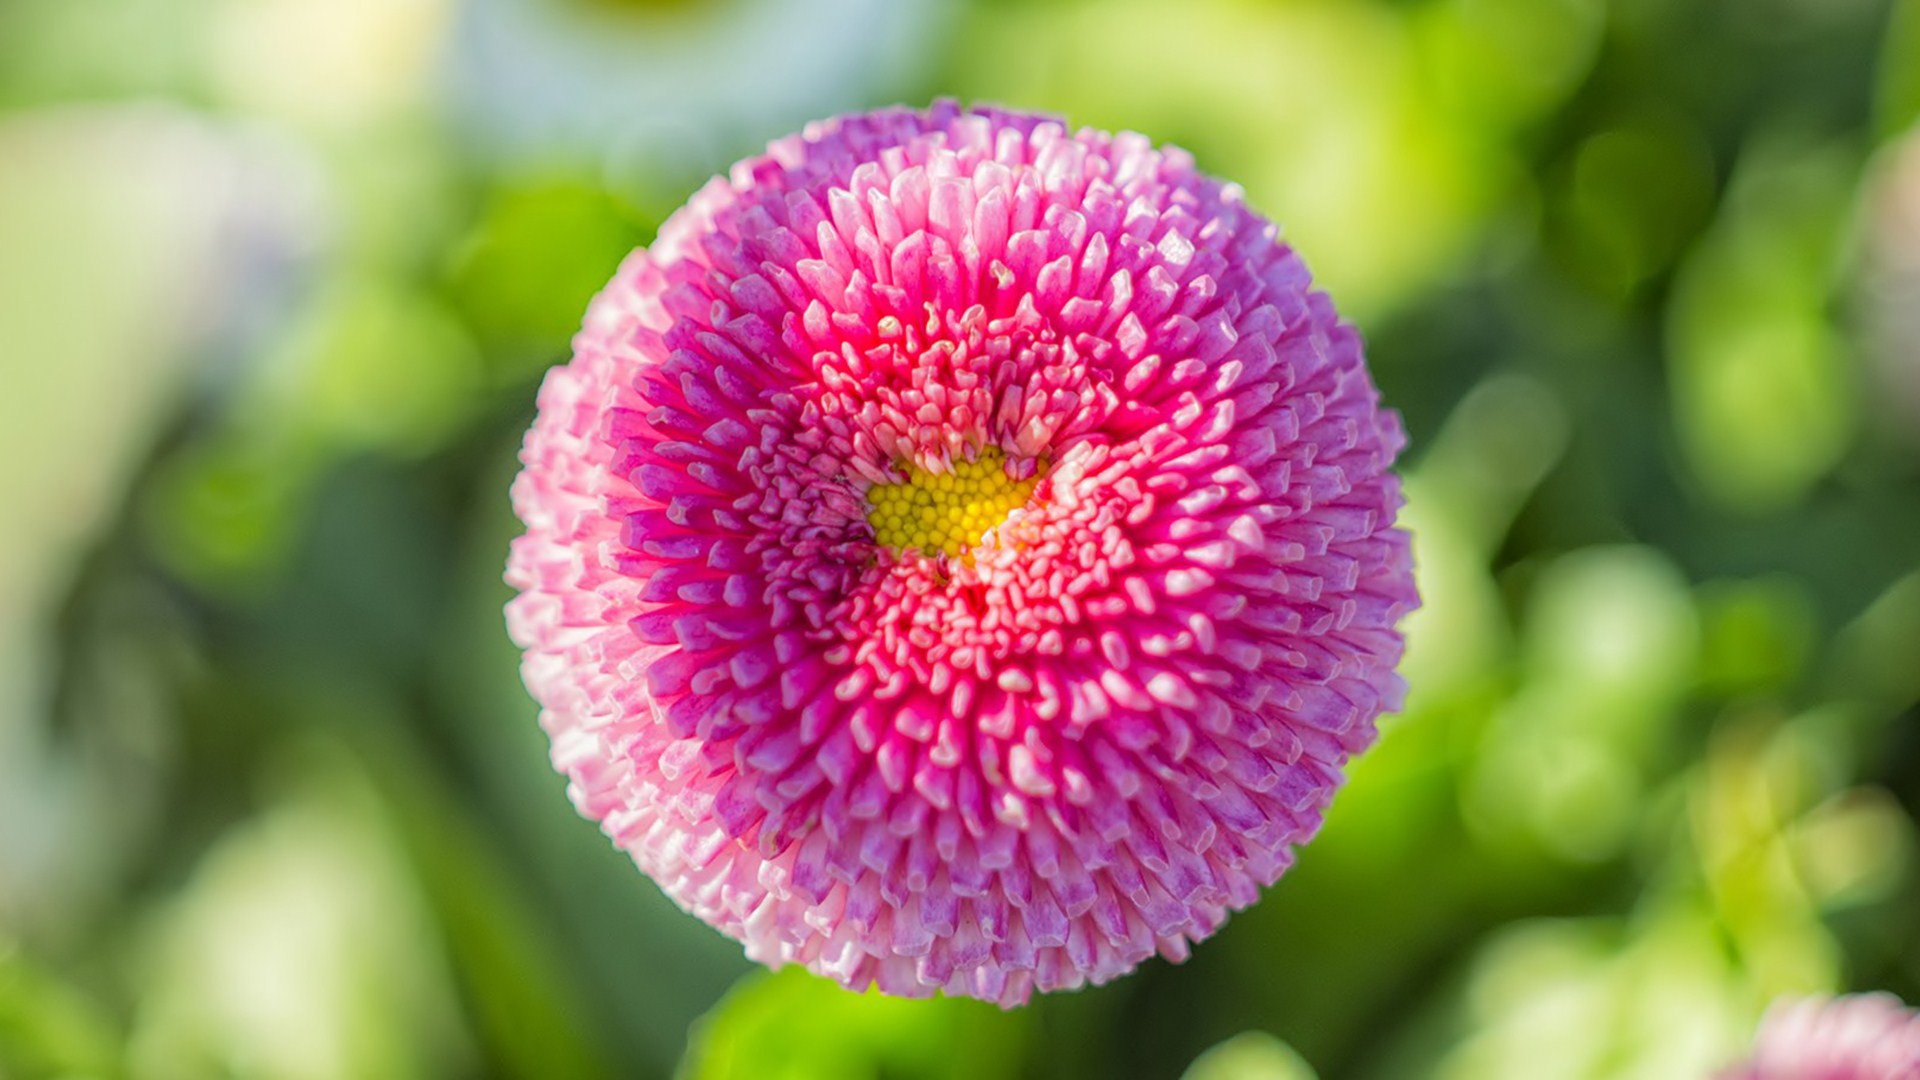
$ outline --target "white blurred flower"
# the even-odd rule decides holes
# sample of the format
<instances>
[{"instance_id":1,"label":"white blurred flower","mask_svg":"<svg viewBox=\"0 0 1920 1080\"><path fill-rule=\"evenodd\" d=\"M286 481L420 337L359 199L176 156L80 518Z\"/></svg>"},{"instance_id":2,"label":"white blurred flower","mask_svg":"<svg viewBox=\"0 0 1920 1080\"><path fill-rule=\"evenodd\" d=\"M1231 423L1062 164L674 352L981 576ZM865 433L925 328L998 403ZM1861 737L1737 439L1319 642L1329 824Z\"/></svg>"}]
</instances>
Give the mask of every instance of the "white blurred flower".
<instances>
[{"instance_id":1,"label":"white blurred flower","mask_svg":"<svg viewBox=\"0 0 1920 1080\"><path fill-rule=\"evenodd\" d=\"M444 41L451 0L215 0L209 24L208 70L221 97L249 112L303 126L343 130L415 109L431 100L440 49Z\"/></svg>"},{"instance_id":2,"label":"white blurred flower","mask_svg":"<svg viewBox=\"0 0 1920 1080\"><path fill-rule=\"evenodd\" d=\"M288 149L161 105L47 109L0 120L0 376L10 418L0 429L0 501L7 525L0 533L0 925L25 920L36 905L54 909L75 875L105 857L99 842L79 843L78 835L113 837L140 814L137 784L99 774L82 754L55 754L43 730L57 661L47 634L77 567L110 521L150 444L194 374L249 335L251 313L270 301L312 232L311 183Z\"/></svg>"},{"instance_id":3,"label":"white blurred flower","mask_svg":"<svg viewBox=\"0 0 1920 1080\"><path fill-rule=\"evenodd\" d=\"M462 125L485 151L513 162L589 164L605 169L618 188L640 170L678 169L697 177L718 170L747 142L910 88L909 80L927 64L947 0L737 0L699 5L593 6L581 0L464 0L451 59Z\"/></svg>"}]
</instances>

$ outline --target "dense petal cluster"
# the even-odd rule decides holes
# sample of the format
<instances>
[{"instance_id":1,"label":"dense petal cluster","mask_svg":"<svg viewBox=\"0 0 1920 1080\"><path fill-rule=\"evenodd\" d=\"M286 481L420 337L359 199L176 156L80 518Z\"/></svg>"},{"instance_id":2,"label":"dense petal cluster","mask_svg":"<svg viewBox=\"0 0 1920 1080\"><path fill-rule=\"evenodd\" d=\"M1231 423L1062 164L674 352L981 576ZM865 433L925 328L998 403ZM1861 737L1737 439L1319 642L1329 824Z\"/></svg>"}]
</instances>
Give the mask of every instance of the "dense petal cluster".
<instances>
[{"instance_id":1,"label":"dense petal cluster","mask_svg":"<svg viewBox=\"0 0 1920 1080\"><path fill-rule=\"evenodd\" d=\"M1002 1002L1115 977L1156 953L1177 960L1280 875L1319 823L1348 757L1374 740L1376 716L1400 703L1398 618L1416 604L1392 461L1405 440L1364 371L1360 344L1274 228L1181 152L1031 116L939 105L822 122L708 184L624 265L589 310L571 362L548 375L512 496L527 529L509 559L509 625L573 800L678 903L773 965L796 961L851 986L916 996L940 990Z\"/></svg>"},{"instance_id":2,"label":"dense petal cluster","mask_svg":"<svg viewBox=\"0 0 1920 1080\"><path fill-rule=\"evenodd\" d=\"M1889 994L1877 993L1822 999L1787 1000L1773 1007L1763 1021L1749 1061L1721 1075L1721 1080L1920 1080L1920 1016Z\"/></svg>"}]
</instances>

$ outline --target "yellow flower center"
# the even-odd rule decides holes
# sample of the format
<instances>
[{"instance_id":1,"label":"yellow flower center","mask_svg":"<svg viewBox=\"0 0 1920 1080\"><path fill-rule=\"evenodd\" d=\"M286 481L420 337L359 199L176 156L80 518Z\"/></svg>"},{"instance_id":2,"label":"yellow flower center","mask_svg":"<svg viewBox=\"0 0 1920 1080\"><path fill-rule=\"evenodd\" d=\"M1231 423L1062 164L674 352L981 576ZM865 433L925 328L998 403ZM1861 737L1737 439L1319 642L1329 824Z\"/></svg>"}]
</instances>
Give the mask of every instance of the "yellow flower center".
<instances>
[{"instance_id":1,"label":"yellow flower center","mask_svg":"<svg viewBox=\"0 0 1920 1080\"><path fill-rule=\"evenodd\" d=\"M1009 477L1004 470L1004 455L997 447L984 447L973 460L954 460L949 473L933 474L911 466L905 482L871 486L867 492L867 516L879 543L898 551L917 549L926 555L940 553L958 558L976 544L987 531L1002 524L1012 511L1025 506L1039 480L1038 473L1021 481Z\"/></svg>"}]
</instances>

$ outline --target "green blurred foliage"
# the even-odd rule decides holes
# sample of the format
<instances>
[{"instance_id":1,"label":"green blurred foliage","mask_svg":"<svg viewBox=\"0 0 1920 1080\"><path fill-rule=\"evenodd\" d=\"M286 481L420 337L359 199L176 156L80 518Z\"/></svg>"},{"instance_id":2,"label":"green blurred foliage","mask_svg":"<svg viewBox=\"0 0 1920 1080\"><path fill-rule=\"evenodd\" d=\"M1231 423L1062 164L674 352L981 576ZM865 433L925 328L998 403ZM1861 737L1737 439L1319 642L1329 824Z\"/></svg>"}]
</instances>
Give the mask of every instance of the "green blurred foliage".
<instances>
[{"instance_id":1,"label":"green blurred foliage","mask_svg":"<svg viewBox=\"0 0 1920 1080\"><path fill-rule=\"evenodd\" d=\"M1850 438L1856 396L1842 338L1829 317L1830 295L1859 164L1843 150L1761 135L1737 167L1720 216L1682 269L1670 313L1671 381L1681 445L1702 484L1713 495L1740 509L1768 509L1798 498L1840 458Z\"/></svg>"},{"instance_id":2,"label":"green blurred foliage","mask_svg":"<svg viewBox=\"0 0 1920 1080\"><path fill-rule=\"evenodd\" d=\"M1022 1018L985 1003L961 999L920 1002L885 997L873 991L858 995L791 967L776 974L749 976L733 989L693 1031L687 1056L676 1075L683 1080L809 1080L819 1077L871 1080L899 1076L973 1080L1018 1076L1026 1028Z\"/></svg>"},{"instance_id":3,"label":"green blurred foliage","mask_svg":"<svg viewBox=\"0 0 1920 1080\"><path fill-rule=\"evenodd\" d=\"M1920 4L1910 0L1899 0L1894 6L1878 68L1880 74L1877 99L1878 133L1885 137L1898 137L1920 119Z\"/></svg>"},{"instance_id":4,"label":"green blurred foliage","mask_svg":"<svg viewBox=\"0 0 1920 1080\"><path fill-rule=\"evenodd\" d=\"M415 874L373 792L351 764L325 745L295 745L262 766L263 806L251 821L225 832L174 894L147 913L152 924L135 947L137 1003L129 1057L133 1074L165 1079L238 1074L294 1080L341 1076L439 1076L463 1065L468 1040Z\"/></svg>"},{"instance_id":5,"label":"green blurred foliage","mask_svg":"<svg viewBox=\"0 0 1920 1080\"><path fill-rule=\"evenodd\" d=\"M1316 1080L1316 1075L1310 1065L1279 1040L1263 1032L1249 1032L1234 1037L1203 1052L1182 1075L1182 1080Z\"/></svg>"},{"instance_id":6,"label":"green blurred foliage","mask_svg":"<svg viewBox=\"0 0 1920 1080\"><path fill-rule=\"evenodd\" d=\"M498 382L520 382L549 363L553 343L569 338L580 322L580 297L592 297L612 276L621 259L649 238L636 217L601 187L573 178L511 187L493 192L452 261L449 284L465 320L492 347L489 354L511 360L493 373ZM526 288L528 280L541 281L541 289Z\"/></svg>"},{"instance_id":7,"label":"green blurred foliage","mask_svg":"<svg viewBox=\"0 0 1920 1080\"><path fill-rule=\"evenodd\" d=\"M0 942L0 1075L28 1078L73 1076L110 1077L121 1075L122 1037L101 1007L80 991L32 964L11 944Z\"/></svg>"},{"instance_id":8,"label":"green blurred foliage","mask_svg":"<svg viewBox=\"0 0 1920 1080\"><path fill-rule=\"evenodd\" d=\"M512 127L556 139L491 140L501 103L452 77L514 61L470 54L488 12L628 21L631 34L720 51L772 0L14 0L0 8L0 399L11 405L0 486L0 1077L1118 1077L1532 1080L1704 1076L1733 1053L1774 994L1885 987L1920 1002L1915 813L1920 809L1920 426L1877 381L1920 364L1920 340L1893 340L1891 368L1862 362L1862 252L1920 267L1913 237L1876 218L1920 193L1870 193L1869 165L1920 138L1920 4L1909 0L1198 0L911 0L926 15L881 58L836 31L858 2L820 9L818 40L837 70L913 74L848 80L842 110L957 93L1180 143L1274 217L1367 337L1378 383L1410 427L1406 507L1426 606L1407 622L1409 696L1290 875L1189 960L1019 1010L852 995L794 969L769 976L668 902L567 805L500 624L513 457L543 369L560 360L587 300L702 176L791 126L774 72L762 97L694 80L660 101L529 95Z\"/></svg>"}]
</instances>

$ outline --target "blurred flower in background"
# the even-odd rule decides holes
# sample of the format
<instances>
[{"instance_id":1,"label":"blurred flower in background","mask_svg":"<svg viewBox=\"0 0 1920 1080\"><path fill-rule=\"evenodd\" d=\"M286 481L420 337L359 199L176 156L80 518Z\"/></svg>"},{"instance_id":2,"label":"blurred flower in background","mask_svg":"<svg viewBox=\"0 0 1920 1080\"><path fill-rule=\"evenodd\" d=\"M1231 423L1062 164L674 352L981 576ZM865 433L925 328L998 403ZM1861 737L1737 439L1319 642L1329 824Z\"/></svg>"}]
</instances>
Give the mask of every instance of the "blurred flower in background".
<instances>
[{"instance_id":1,"label":"blurred flower in background","mask_svg":"<svg viewBox=\"0 0 1920 1080\"><path fill-rule=\"evenodd\" d=\"M462 6L450 53L456 124L482 155L509 170L538 170L566 166L596 174L613 189L677 199L739 155L732 151L840 110L850 101L888 100L914 85L916 70L949 16L948 0L827 0L803 4L764 0L697 3L686 0L470 0Z\"/></svg>"},{"instance_id":2,"label":"blurred flower in background","mask_svg":"<svg viewBox=\"0 0 1920 1080\"><path fill-rule=\"evenodd\" d=\"M1920 438L1920 134L1909 133L1885 148L1879 157L1865 208L1866 264L1861 287L1861 300L1880 412L1895 436L1911 441Z\"/></svg>"},{"instance_id":3,"label":"blurred flower in background","mask_svg":"<svg viewBox=\"0 0 1920 1080\"><path fill-rule=\"evenodd\" d=\"M1909 1080L1920 1075L1920 1017L1887 994L1865 994L1824 1000L1810 999L1781 1002L1769 1010L1756 1039L1751 1061L1721 1075L1728 1080Z\"/></svg>"},{"instance_id":4,"label":"blurred flower in background","mask_svg":"<svg viewBox=\"0 0 1920 1080\"><path fill-rule=\"evenodd\" d=\"M172 718L152 666L169 664L165 612L132 612L145 626L113 630L98 655L67 660L117 670L112 686L77 686L78 700L107 714L69 745L56 745L45 724L60 692L60 656L47 633L74 590L87 548L122 511L154 441L184 404L215 396L262 340L259 314L283 303L318 228L307 160L292 146L164 104L58 106L0 116L0 231L7 253L0 267L0 345L14 417L1 436L14 466L0 473L0 494L10 511L0 542L0 807L0 917L31 922L66 919L64 889L92 890L131 844L148 842L155 787L150 768L164 751Z\"/></svg>"},{"instance_id":5,"label":"blurred flower in background","mask_svg":"<svg viewBox=\"0 0 1920 1080\"><path fill-rule=\"evenodd\" d=\"M1607 1078L1706 1075L1740 1059L1773 999L1879 989L1920 1001L1914 818L1920 806L1920 453L1913 438L1908 174L1920 105L1920 2L1600 3L1595 0L1246 0L812 5L692 0L13 0L0 6L0 402L9 406L0 489L0 1074L23 1075L442 1076L1225 1076ZM1426 607L1409 621L1408 706L1354 774L1298 868L1191 960L1005 1015L974 1001L874 1001L800 973L748 974L735 946L683 917L564 805L500 627L499 560L516 528L504 496L540 372L563 358L584 304L697 180L807 118L944 95L999 102L1186 146L1206 172L1238 178L1365 330L1376 377L1411 429L1407 510Z\"/></svg>"}]
</instances>

